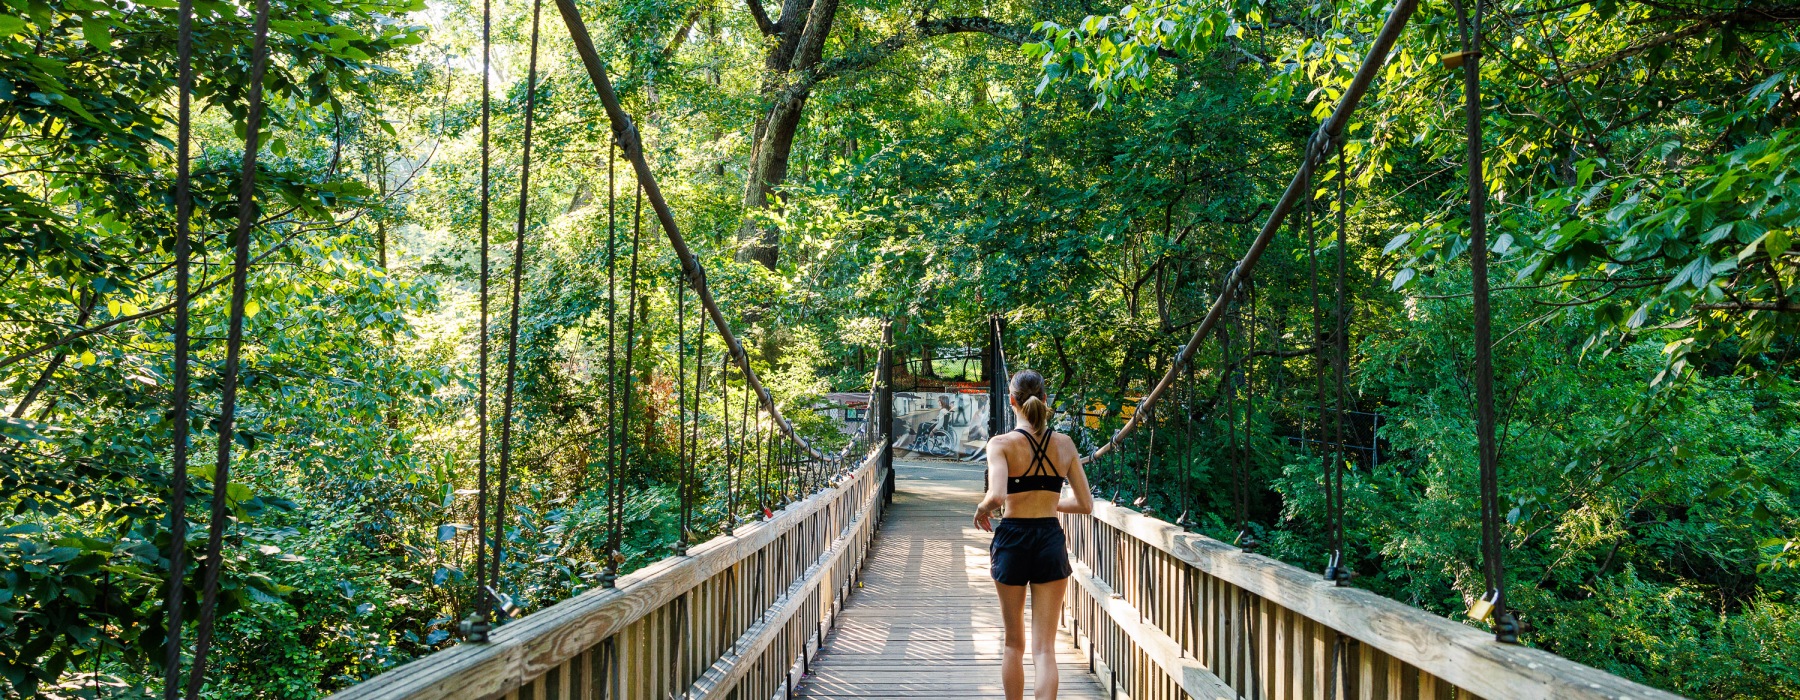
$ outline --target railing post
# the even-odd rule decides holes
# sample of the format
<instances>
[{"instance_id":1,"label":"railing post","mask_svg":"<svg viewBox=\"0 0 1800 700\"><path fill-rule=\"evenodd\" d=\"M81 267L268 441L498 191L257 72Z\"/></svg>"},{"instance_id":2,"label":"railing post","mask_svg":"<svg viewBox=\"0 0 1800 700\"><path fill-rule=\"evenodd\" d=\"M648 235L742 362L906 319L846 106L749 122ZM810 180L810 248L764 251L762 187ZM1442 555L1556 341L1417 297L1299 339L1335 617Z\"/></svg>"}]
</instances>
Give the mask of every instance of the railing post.
<instances>
[{"instance_id":1,"label":"railing post","mask_svg":"<svg viewBox=\"0 0 1800 700\"><path fill-rule=\"evenodd\" d=\"M878 410L872 418L879 421L879 440L881 447L880 465L884 472L883 495L884 503L891 503L895 487L895 477L892 454L893 442L893 332L891 320L883 323L878 371L879 377L877 402Z\"/></svg>"},{"instance_id":2,"label":"railing post","mask_svg":"<svg viewBox=\"0 0 1800 700\"><path fill-rule=\"evenodd\" d=\"M984 359L984 372L989 380L989 417L988 432L991 437L1008 431L1008 371L1006 367L1003 345L1004 318L999 315L991 315L990 320L987 346Z\"/></svg>"}]
</instances>

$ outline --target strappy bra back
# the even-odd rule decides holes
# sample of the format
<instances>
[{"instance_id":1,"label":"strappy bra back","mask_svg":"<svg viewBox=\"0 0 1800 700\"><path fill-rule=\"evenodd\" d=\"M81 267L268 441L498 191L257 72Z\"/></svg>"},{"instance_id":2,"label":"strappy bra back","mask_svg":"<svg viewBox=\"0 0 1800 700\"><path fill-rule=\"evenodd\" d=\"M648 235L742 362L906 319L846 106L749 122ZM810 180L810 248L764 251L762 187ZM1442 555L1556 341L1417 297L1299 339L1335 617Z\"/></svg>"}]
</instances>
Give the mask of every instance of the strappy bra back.
<instances>
[{"instance_id":1,"label":"strappy bra back","mask_svg":"<svg viewBox=\"0 0 1800 700\"><path fill-rule=\"evenodd\" d=\"M1025 473L1019 476L1009 476L1007 486L1007 493L1012 494L1033 491L1046 491L1060 493L1063 488L1066 479L1052 468L1048 452L1049 444L1053 433L1046 432L1040 440L1029 431L1021 428L1015 431L1025 436L1032 449L1032 459Z\"/></svg>"}]
</instances>

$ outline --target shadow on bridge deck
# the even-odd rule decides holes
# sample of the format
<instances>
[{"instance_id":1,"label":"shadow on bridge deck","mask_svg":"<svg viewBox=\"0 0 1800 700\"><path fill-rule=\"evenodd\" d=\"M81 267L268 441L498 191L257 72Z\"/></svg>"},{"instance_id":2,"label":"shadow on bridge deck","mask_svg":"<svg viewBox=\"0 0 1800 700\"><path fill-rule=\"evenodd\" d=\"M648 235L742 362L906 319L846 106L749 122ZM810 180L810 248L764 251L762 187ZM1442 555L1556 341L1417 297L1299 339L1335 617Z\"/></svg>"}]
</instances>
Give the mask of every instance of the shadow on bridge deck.
<instances>
[{"instance_id":1,"label":"shadow on bridge deck","mask_svg":"<svg viewBox=\"0 0 1800 700\"><path fill-rule=\"evenodd\" d=\"M1000 698L1001 623L988 569L987 545L991 536L974 528L969 519L980 494L983 463L896 461L897 492L865 568L862 589L852 595L825 648L798 689L800 698L863 697ZM1105 692L1088 669L1086 656L1072 647L1066 631L1059 635L1060 699L1105 698ZM1027 657L1025 697L1031 697L1033 668Z\"/></svg>"}]
</instances>

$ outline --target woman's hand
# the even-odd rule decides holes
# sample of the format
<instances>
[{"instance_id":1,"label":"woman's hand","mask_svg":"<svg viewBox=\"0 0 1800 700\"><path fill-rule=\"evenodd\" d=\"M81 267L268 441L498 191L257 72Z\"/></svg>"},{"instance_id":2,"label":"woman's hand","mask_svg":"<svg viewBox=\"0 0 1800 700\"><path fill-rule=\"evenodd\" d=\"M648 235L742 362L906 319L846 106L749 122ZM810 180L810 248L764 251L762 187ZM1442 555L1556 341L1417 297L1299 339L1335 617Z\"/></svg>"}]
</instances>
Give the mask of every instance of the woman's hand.
<instances>
[{"instance_id":1,"label":"woman's hand","mask_svg":"<svg viewBox=\"0 0 1800 700\"><path fill-rule=\"evenodd\" d=\"M993 532L993 526L991 520L992 513L997 510L997 507L990 505L985 499L978 507L973 519L975 526L982 531Z\"/></svg>"}]
</instances>

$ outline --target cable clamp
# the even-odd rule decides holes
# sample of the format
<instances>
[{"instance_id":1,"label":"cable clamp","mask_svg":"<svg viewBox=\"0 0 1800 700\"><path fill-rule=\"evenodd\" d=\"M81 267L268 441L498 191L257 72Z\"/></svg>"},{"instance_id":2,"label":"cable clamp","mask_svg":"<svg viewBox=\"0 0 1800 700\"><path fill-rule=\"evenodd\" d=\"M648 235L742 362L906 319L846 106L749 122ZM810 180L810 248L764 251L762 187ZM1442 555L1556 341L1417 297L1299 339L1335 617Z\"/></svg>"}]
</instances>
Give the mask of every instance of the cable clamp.
<instances>
[{"instance_id":1,"label":"cable clamp","mask_svg":"<svg viewBox=\"0 0 1800 700\"><path fill-rule=\"evenodd\" d=\"M459 623L459 630L465 641L485 644L491 641L490 634L494 626L484 614L477 610ZM509 618L517 615L518 610L510 596L498 592L487 586L481 586L482 597L493 604L496 612Z\"/></svg>"},{"instance_id":2,"label":"cable clamp","mask_svg":"<svg viewBox=\"0 0 1800 700\"><path fill-rule=\"evenodd\" d=\"M614 126L614 141L624 152L626 158L634 161L640 157L642 152L641 139L635 123L629 115L623 115L623 124Z\"/></svg>"},{"instance_id":3,"label":"cable clamp","mask_svg":"<svg viewBox=\"0 0 1800 700\"><path fill-rule=\"evenodd\" d=\"M1501 610L1495 617L1494 629L1497 642L1507 644L1518 644L1518 636L1520 632L1520 626L1517 619L1510 610Z\"/></svg>"},{"instance_id":4,"label":"cable clamp","mask_svg":"<svg viewBox=\"0 0 1800 700\"><path fill-rule=\"evenodd\" d=\"M459 623L459 630L463 639L468 642L484 644L490 642L489 633L492 627L480 612L474 612Z\"/></svg>"},{"instance_id":5,"label":"cable clamp","mask_svg":"<svg viewBox=\"0 0 1800 700\"><path fill-rule=\"evenodd\" d=\"M1349 568L1342 563L1342 555L1340 550L1333 550L1323 574L1324 579L1332 582L1338 586L1342 586L1351 579L1353 574Z\"/></svg>"}]
</instances>

